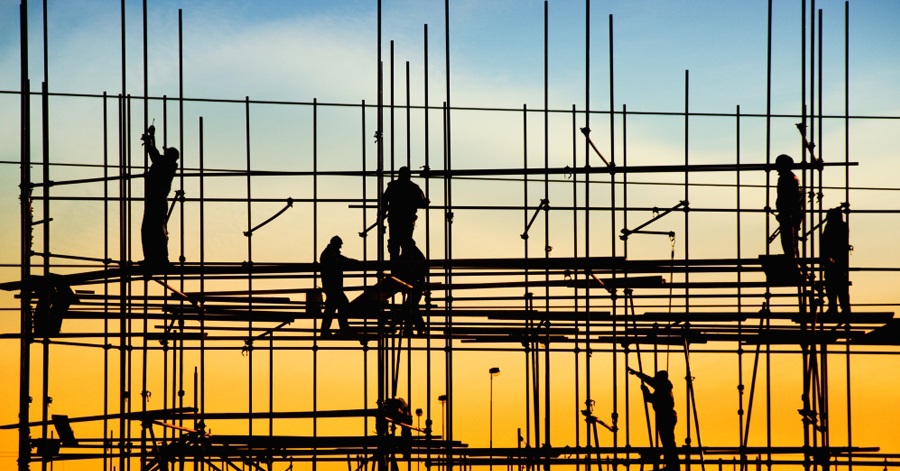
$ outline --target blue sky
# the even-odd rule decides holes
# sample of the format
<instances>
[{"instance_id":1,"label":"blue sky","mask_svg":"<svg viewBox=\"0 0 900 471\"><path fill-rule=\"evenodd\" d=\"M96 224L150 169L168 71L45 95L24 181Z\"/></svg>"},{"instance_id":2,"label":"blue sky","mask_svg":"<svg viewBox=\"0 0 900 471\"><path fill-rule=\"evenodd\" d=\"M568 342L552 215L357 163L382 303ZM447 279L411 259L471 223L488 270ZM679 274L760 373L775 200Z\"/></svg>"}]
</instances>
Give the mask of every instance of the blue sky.
<instances>
[{"instance_id":1,"label":"blue sky","mask_svg":"<svg viewBox=\"0 0 900 471\"><path fill-rule=\"evenodd\" d=\"M374 88L368 79L374 68L375 2L199 2L149 1L150 93L172 95L175 81L177 8L184 8L186 93L196 96L273 99L373 100ZM616 52L617 100L637 110L679 109L684 69L692 70L694 95L703 111L731 111L735 104L757 107L765 91L765 43L766 1L731 2L701 1L686 4L646 0L630 2L597 2L592 5L592 90L598 108L608 102L608 14L614 15ZM453 74L459 105L489 105L477 90L488 89L498 105L542 105L542 2L464 2L451 4L451 34ZM91 1L76 4L50 1L50 82L59 91L117 92L120 87L120 10L117 2ZM862 112L876 112L880 100L867 96L868 80L881 79L888 83L897 76L890 60L900 38L890 23L900 8L892 2L856 2L851 4L851 57L854 73L850 78ZM388 41L395 40L398 65L409 59L414 74L413 89L421 88L422 24L429 23L434 97L438 101L443 94L443 2L383 2L383 35L386 58ZM584 4L580 2L550 2L550 97L553 107L567 107L584 101ZM779 103L799 93L799 2L775 2L773 35L775 91ZM5 73L0 76L0 87L10 91L18 86L17 2L3 2L0 55ZM842 74L843 54L843 1L818 1L825 14L826 74ZM140 93L141 2L127 2L130 93ZM32 80L41 79L40 3L31 2ZM508 95L497 91L514 86Z\"/></svg>"}]
</instances>

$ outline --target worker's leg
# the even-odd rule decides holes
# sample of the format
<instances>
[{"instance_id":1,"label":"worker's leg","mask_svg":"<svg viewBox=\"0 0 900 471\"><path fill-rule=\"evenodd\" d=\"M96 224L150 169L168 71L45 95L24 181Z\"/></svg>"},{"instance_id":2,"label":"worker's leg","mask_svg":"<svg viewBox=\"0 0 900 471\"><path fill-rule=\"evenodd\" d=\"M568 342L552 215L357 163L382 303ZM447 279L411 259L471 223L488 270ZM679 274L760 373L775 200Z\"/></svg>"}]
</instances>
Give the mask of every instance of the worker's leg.
<instances>
[{"instance_id":1,"label":"worker's leg","mask_svg":"<svg viewBox=\"0 0 900 471\"><path fill-rule=\"evenodd\" d=\"M349 305L349 301L346 295L342 291L336 296L337 312L337 316L339 325L341 330L346 332L349 328L348 320L347 315L347 309Z\"/></svg>"},{"instance_id":2,"label":"worker's leg","mask_svg":"<svg viewBox=\"0 0 900 471\"><path fill-rule=\"evenodd\" d=\"M332 321L336 311L337 303L335 294L326 293L326 299L324 305L324 309L320 331L320 334L324 336L330 335L330 329Z\"/></svg>"},{"instance_id":3,"label":"worker's leg","mask_svg":"<svg viewBox=\"0 0 900 471\"><path fill-rule=\"evenodd\" d=\"M674 431L676 419L657 420L657 429L663 450L666 471L678 471L679 467L679 462L677 454L677 447L675 441Z\"/></svg>"}]
</instances>

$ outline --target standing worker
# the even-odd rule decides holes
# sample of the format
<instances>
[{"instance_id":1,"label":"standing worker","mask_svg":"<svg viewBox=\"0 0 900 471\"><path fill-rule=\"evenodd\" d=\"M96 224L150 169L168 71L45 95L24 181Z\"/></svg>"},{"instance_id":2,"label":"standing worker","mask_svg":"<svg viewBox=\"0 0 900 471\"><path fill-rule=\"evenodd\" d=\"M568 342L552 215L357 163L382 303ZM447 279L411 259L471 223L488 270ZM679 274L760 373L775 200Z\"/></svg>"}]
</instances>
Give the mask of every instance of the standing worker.
<instances>
[{"instance_id":1,"label":"standing worker","mask_svg":"<svg viewBox=\"0 0 900 471\"><path fill-rule=\"evenodd\" d=\"M168 213L167 197L171 189L171 184L178 167L177 161L179 157L179 151L172 147L164 147L164 153L160 154L155 145L155 128L152 124L141 138L146 147L151 163L149 170L145 173L144 200L144 212L141 229L142 245L144 256L144 266L148 268L164 268L169 264L167 247L168 239L167 223Z\"/></svg>"},{"instance_id":2,"label":"standing worker","mask_svg":"<svg viewBox=\"0 0 900 471\"><path fill-rule=\"evenodd\" d=\"M665 466L662 471L679 471L679 464L674 434L674 429L677 422L677 415L674 409L673 385L668 378L667 370L660 370L652 377L630 368L626 368L630 374L638 376L642 382L641 389L645 401L652 404L656 418L656 430L663 448ZM648 390L648 385L654 389L652 393Z\"/></svg>"},{"instance_id":3,"label":"standing worker","mask_svg":"<svg viewBox=\"0 0 900 471\"><path fill-rule=\"evenodd\" d=\"M824 272L824 281L826 294L828 301L828 313L836 313L838 301L840 305L840 311L845 314L850 314L849 289L849 230L848 225L843 219L841 207L828 209L826 219L826 225L823 231L820 247L820 257Z\"/></svg>"},{"instance_id":4,"label":"standing worker","mask_svg":"<svg viewBox=\"0 0 900 471\"><path fill-rule=\"evenodd\" d=\"M382 200L382 212L379 218L388 220L389 228L388 252L392 261L398 257L403 246L412 239L418 209L427 207L429 203L420 187L411 181L411 175L408 167L404 166L398 170L398 177L387 185Z\"/></svg>"},{"instance_id":5,"label":"standing worker","mask_svg":"<svg viewBox=\"0 0 900 471\"><path fill-rule=\"evenodd\" d=\"M789 257L795 259L799 257L798 242L798 236L802 219L802 194L797 176L791 170L794 163L793 159L784 153L776 158L775 164L778 173L776 207L780 233L780 240L784 254Z\"/></svg>"},{"instance_id":6,"label":"standing worker","mask_svg":"<svg viewBox=\"0 0 900 471\"><path fill-rule=\"evenodd\" d=\"M326 337L331 335L330 328L333 318L337 315L340 328L345 332L349 329L346 312L349 301L343 290L343 273L346 266L359 261L340 254L342 239L336 235L331 238L330 242L322 252L319 259L323 290L326 297L325 301L323 318L320 332L321 336Z\"/></svg>"}]
</instances>

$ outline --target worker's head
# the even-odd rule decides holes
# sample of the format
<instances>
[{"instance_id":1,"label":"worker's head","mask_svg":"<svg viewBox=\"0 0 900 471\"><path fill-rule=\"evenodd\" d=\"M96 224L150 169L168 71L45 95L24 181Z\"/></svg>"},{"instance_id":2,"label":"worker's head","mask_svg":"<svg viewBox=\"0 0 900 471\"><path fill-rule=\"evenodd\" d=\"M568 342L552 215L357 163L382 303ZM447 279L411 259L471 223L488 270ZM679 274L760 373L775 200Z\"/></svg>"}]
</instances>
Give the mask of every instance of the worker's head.
<instances>
[{"instance_id":1,"label":"worker's head","mask_svg":"<svg viewBox=\"0 0 900 471\"><path fill-rule=\"evenodd\" d=\"M836 207L828 210L826 217L827 221L832 222L838 222L842 221L842 212L841 207Z\"/></svg>"},{"instance_id":2,"label":"worker's head","mask_svg":"<svg viewBox=\"0 0 900 471\"><path fill-rule=\"evenodd\" d=\"M339 248L341 247L343 242L341 238L336 235L331 238L330 243L330 244Z\"/></svg>"},{"instance_id":3,"label":"worker's head","mask_svg":"<svg viewBox=\"0 0 900 471\"><path fill-rule=\"evenodd\" d=\"M164 149L164 154L167 159L174 161L178 159L179 157L179 151L175 148L172 147L168 147Z\"/></svg>"},{"instance_id":4,"label":"worker's head","mask_svg":"<svg viewBox=\"0 0 900 471\"><path fill-rule=\"evenodd\" d=\"M658 370L654 376L654 379L661 380L668 380L668 374L666 370Z\"/></svg>"},{"instance_id":5,"label":"worker's head","mask_svg":"<svg viewBox=\"0 0 900 471\"><path fill-rule=\"evenodd\" d=\"M411 176L410 170L407 166L403 166L399 168L398 173L398 179L401 180L406 180L406 181L410 180Z\"/></svg>"},{"instance_id":6,"label":"worker's head","mask_svg":"<svg viewBox=\"0 0 900 471\"><path fill-rule=\"evenodd\" d=\"M784 171L790 170L794 163L794 160L790 156L785 154L781 154L776 158L775 162L776 168L779 172Z\"/></svg>"}]
</instances>

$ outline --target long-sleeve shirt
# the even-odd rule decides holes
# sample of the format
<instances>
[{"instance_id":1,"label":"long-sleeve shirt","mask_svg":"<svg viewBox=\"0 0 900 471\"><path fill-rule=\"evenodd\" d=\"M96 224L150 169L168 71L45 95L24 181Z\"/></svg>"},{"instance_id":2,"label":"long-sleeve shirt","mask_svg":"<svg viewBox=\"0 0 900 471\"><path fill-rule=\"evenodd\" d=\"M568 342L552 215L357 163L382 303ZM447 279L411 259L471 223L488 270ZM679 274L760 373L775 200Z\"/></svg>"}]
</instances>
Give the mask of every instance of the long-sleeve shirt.
<instances>
[{"instance_id":1,"label":"long-sleeve shirt","mask_svg":"<svg viewBox=\"0 0 900 471\"><path fill-rule=\"evenodd\" d=\"M144 190L145 206L145 217L160 218L165 218L168 212L167 203L167 199L170 192L172 182L178 167L177 160L160 153L156 147L152 144L148 146L148 151L151 161L151 165L145 177L145 186Z\"/></svg>"},{"instance_id":2,"label":"long-sleeve shirt","mask_svg":"<svg viewBox=\"0 0 900 471\"><path fill-rule=\"evenodd\" d=\"M778 212L778 220L784 224L799 225L801 219L802 197L798 177L791 171L780 171L777 183L776 209Z\"/></svg>"},{"instance_id":3,"label":"long-sleeve shirt","mask_svg":"<svg viewBox=\"0 0 900 471\"><path fill-rule=\"evenodd\" d=\"M419 186L410 180L397 179L390 182L385 190L382 203L384 208L384 212L389 220L415 220L417 209L427 207L428 202Z\"/></svg>"},{"instance_id":4,"label":"long-sleeve shirt","mask_svg":"<svg viewBox=\"0 0 900 471\"><path fill-rule=\"evenodd\" d=\"M320 260L323 290L326 294L331 293L339 292L343 290L343 273L345 268L356 260L343 256L340 252L340 248L330 243L322 252L319 259Z\"/></svg>"}]
</instances>

